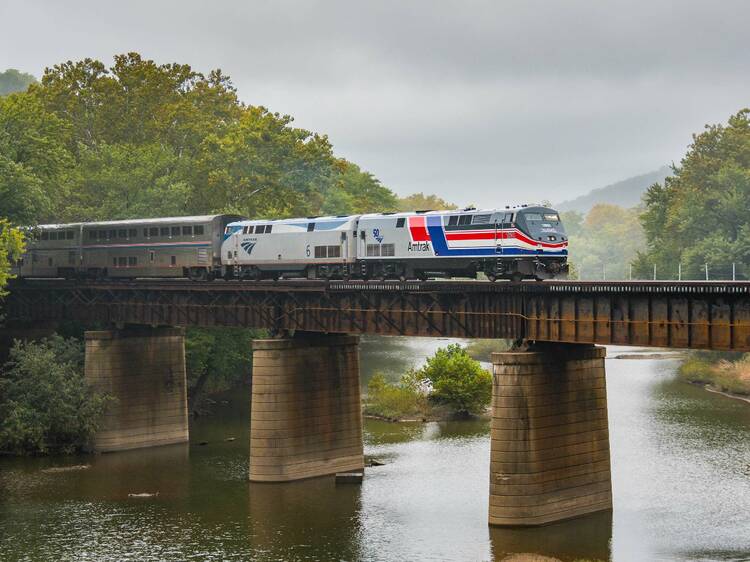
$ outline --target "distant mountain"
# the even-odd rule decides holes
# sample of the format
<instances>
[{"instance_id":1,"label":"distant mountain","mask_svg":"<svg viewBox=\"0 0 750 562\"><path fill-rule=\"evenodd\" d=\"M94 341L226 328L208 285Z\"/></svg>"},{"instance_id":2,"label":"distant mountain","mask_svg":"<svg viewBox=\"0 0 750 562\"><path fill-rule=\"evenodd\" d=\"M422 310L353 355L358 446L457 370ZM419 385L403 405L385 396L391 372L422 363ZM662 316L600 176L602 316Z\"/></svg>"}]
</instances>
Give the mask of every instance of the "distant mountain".
<instances>
[{"instance_id":1,"label":"distant mountain","mask_svg":"<svg viewBox=\"0 0 750 562\"><path fill-rule=\"evenodd\" d=\"M665 166L657 170L641 175L629 178L607 186L593 190L587 194L561 203L556 205L556 209L563 211L574 210L585 214L595 205L599 203L613 204L627 208L637 206L641 201L641 197L648 187L657 182L662 182L667 176L671 175L671 167Z\"/></svg>"}]
</instances>

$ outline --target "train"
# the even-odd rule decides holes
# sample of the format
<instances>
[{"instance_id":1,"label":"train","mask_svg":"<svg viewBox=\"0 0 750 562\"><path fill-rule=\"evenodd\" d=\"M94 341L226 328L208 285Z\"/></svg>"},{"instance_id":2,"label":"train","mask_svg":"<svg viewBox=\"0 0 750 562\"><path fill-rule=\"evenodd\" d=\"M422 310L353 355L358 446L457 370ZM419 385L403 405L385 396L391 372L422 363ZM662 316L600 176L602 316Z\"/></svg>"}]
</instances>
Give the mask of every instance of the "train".
<instances>
[{"instance_id":1,"label":"train","mask_svg":"<svg viewBox=\"0 0 750 562\"><path fill-rule=\"evenodd\" d=\"M564 278L568 272L568 238L558 212L550 207L522 205L502 209L398 212L266 220L226 214L36 226L27 230L27 251L15 267L18 277L109 278L165 278L184 277L194 280L332 279L397 280L485 276L489 281Z\"/></svg>"}]
</instances>

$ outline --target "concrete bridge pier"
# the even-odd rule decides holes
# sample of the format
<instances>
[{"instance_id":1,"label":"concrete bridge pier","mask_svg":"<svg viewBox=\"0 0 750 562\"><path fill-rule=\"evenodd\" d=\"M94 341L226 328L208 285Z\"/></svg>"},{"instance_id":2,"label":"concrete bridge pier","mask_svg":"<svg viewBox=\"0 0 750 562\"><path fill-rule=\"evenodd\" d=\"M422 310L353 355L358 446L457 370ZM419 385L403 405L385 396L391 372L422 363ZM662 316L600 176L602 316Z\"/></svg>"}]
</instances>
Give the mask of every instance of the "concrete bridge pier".
<instances>
[{"instance_id":1,"label":"concrete bridge pier","mask_svg":"<svg viewBox=\"0 0 750 562\"><path fill-rule=\"evenodd\" d=\"M113 396L116 400L109 405L94 440L95 450L102 452L115 451L187 442L189 437L185 361L184 328L160 328L134 327L122 330L91 331L85 332L85 378L96 390Z\"/></svg>"},{"instance_id":2,"label":"concrete bridge pier","mask_svg":"<svg viewBox=\"0 0 750 562\"><path fill-rule=\"evenodd\" d=\"M283 482L364 469L359 371L358 337L342 335L319 335L253 341L253 367L250 442L250 481Z\"/></svg>"},{"instance_id":3,"label":"concrete bridge pier","mask_svg":"<svg viewBox=\"0 0 750 562\"><path fill-rule=\"evenodd\" d=\"M533 526L547 524L612 508L610 458L604 360L605 348L578 344L547 344L538 342L525 351L494 353L492 357L494 369L492 407L489 524L496 526Z\"/></svg>"}]
</instances>

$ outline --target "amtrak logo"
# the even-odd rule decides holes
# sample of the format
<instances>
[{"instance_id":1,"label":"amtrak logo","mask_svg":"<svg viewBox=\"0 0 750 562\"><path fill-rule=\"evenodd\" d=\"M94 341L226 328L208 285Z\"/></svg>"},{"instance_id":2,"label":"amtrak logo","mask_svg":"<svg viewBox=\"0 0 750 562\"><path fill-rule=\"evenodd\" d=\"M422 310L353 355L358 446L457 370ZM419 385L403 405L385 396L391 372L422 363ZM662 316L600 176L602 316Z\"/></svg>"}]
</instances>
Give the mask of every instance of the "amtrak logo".
<instances>
[{"instance_id":1,"label":"amtrak logo","mask_svg":"<svg viewBox=\"0 0 750 562\"><path fill-rule=\"evenodd\" d=\"M382 242L384 238L381 234L379 228L375 228L374 230L373 228L373 236L378 243L382 243Z\"/></svg>"},{"instance_id":2,"label":"amtrak logo","mask_svg":"<svg viewBox=\"0 0 750 562\"><path fill-rule=\"evenodd\" d=\"M245 252L249 255L250 255L257 242L253 241L245 241L241 243L241 246Z\"/></svg>"}]
</instances>

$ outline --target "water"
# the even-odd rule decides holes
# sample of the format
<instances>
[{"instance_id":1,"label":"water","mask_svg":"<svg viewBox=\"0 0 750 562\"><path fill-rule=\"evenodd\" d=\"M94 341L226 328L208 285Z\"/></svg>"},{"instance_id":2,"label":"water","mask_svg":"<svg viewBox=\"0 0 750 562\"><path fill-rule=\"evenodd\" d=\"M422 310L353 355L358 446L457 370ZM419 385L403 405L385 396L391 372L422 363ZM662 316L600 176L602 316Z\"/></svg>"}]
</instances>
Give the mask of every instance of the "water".
<instances>
[{"instance_id":1,"label":"water","mask_svg":"<svg viewBox=\"0 0 750 562\"><path fill-rule=\"evenodd\" d=\"M570 561L579 558L624 561L647 560L750 560L750 406L675 380L676 360L607 360L607 368L613 473L614 511L538 529L490 529L487 524L489 445L487 421L471 422L392 424L370 420L365 423L365 453L387 463L367 470L364 484L336 486L330 477L287 484L248 484L247 473L249 393L237 391L229 404L218 406L216 415L197 420L191 428L192 444L88 457L0 459L0 560L409 560L501 560L511 553L531 552ZM417 364L446 340L369 340L363 347L363 380L377 370L393 376L406 366ZM46 468L89 464L91 468L53 473ZM160 493L152 498L129 498L128 493Z\"/></svg>"}]
</instances>

